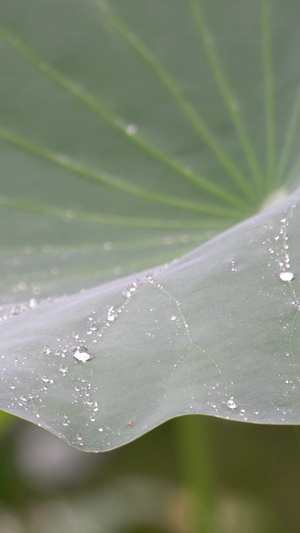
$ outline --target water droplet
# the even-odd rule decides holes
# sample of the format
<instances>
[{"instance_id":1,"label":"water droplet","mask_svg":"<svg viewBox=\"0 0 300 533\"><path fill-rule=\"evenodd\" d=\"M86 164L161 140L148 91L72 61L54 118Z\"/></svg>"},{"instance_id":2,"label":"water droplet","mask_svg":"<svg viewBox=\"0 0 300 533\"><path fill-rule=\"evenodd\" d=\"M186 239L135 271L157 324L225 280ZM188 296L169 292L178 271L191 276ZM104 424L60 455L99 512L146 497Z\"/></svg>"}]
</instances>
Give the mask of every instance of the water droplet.
<instances>
[{"instance_id":1,"label":"water droplet","mask_svg":"<svg viewBox=\"0 0 300 533\"><path fill-rule=\"evenodd\" d=\"M127 134L130 135L135 135L137 133L138 129L136 124L128 124L125 129Z\"/></svg>"},{"instance_id":2,"label":"water droplet","mask_svg":"<svg viewBox=\"0 0 300 533\"><path fill-rule=\"evenodd\" d=\"M60 371L63 375L64 376L67 374L68 370L68 368L66 367L61 366L59 369L59 373Z\"/></svg>"},{"instance_id":3,"label":"water droplet","mask_svg":"<svg viewBox=\"0 0 300 533\"><path fill-rule=\"evenodd\" d=\"M83 446L83 441L82 443L83 439L80 435L77 435L76 438L80 446Z\"/></svg>"},{"instance_id":4,"label":"water droplet","mask_svg":"<svg viewBox=\"0 0 300 533\"><path fill-rule=\"evenodd\" d=\"M22 311L23 310L19 307L21 306L13 306L13 308L11 310L11 315L19 315Z\"/></svg>"},{"instance_id":5,"label":"water droplet","mask_svg":"<svg viewBox=\"0 0 300 533\"><path fill-rule=\"evenodd\" d=\"M138 287L138 281L134 281L131 286L128 287L122 291L122 294L125 298L130 299L137 289Z\"/></svg>"},{"instance_id":6,"label":"water droplet","mask_svg":"<svg viewBox=\"0 0 300 533\"><path fill-rule=\"evenodd\" d=\"M74 358L75 358L80 362L85 363L89 360L91 359L91 355L88 352L87 348L82 346L76 348L73 354Z\"/></svg>"},{"instance_id":7,"label":"water droplet","mask_svg":"<svg viewBox=\"0 0 300 533\"><path fill-rule=\"evenodd\" d=\"M236 273L237 271L238 273L238 269L236 265L236 261L235 258L232 258L230 259L231 271Z\"/></svg>"},{"instance_id":8,"label":"water droplet","mask_svg":"<svg viewBox=\"0 0 300 533\"><path fill-rule=\"evenodd\" d=\"M237 407L237 406L232 396L231 398L229 398L226 404L228 408L232 409L236 409Z\"/></svg>"},{"instance_id":9,"label":"water droplet","mask_svg":"<svg viewBox=\"0 0 300 533\"><path fill-rule=\"evenodd\" d=\"M21 402L27 403L27 398L23 396L19 396L21 397L19 398Z\"/></svg>"},{"instance_id":10,"label":"water droplet","mask_svg":"<svg viewBox=\"0 0 300 533\"><path fill-rule=\"evenodd\" d=\"M293 272L289 271L281 271L279 277L280 275L280 279L285 282L290 282L294 279L294 275Z\"/></svg>"},{"instance_id":11,"label":"water droplet","mask_svg":"<svg viewBox=\"0 0 300 533\"><path fill-rule=\"evenodd\" d=\"M70 424L70 422L67 416L65 414L64 416L64 420L62 424L63 426L68 427Z\"/></svg>"},{"instance_id":12,"label":"water droplet","mask_svg":"<svg viewBox=\"0 0 300 533\"><path fill-rule=\"evenodd\" d=\"M114 311L114 307L112 306L111 306L108 311L107 318L107 319L109 322L113 322L115 319L117 315L116 315Z\"/></svg>"}]
</instances>

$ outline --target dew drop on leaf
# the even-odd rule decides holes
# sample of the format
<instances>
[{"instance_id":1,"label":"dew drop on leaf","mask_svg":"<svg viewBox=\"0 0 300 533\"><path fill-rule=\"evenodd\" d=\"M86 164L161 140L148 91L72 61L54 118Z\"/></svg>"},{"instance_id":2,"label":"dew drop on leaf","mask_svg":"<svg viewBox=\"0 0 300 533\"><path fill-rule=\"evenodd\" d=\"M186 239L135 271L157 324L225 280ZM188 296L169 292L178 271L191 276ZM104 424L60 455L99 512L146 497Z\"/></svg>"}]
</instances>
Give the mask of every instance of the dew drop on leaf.
<instances>
[{"instance_id":1,"label":"dew drop on leaf","mask_svg":"<svg viewBox=\"0 0 300 533\"><path fill-rule=\"evenodd\" d=\"M136 124L128 124L125 129L127 134L130 135L134 135L136 134L138 129Z\"/></svg>"},{"instance_id":2,"label":"dew drop on leaf","mask_svg":"<svg viewBox=\"0 0 300 533\"><path fill-rule=\"evenodd\" d=\"M114 310L114 308L115 307L111 306L108 311L107 316L108 323L109 322L113 322L117 316Z\"/></svg>"},{"instance_id":3,"label":"dew drop on leaf","mask_svg":"<svg viewBox=\"0 0 300 533\"><path fill-rule=\"evenodd\" d=\"M227 407L231 409L236 409L237 407L237 406L233 398L232 397L228 399L227 403Z\"/></svg>"},{"instance_id":4,"label":"dew drop on leaf","mask_svg":"<svg viewBox=\"0 0 300 533\"><path fill-rule=\"evenodd\" d=\"M285 282L290 282L294 279L294 275L293 272L289 271L281 271L279 277L280 275L280 279Z\"/></svg>"},{"instance_id":5,"label":"dew drop on leaf","mask_svg":"<svg viewBox=\"0 0 300 533\"><path fill-rule=\"evenodd\" d=\"M91 359L91 355L88 352L86 347L81 346L76 348L73 354L74 358L78 360L80 362L85 363L89 360Z\"/></svg>"},{"instance_id":6,"label":"dew drop on leaf","mask_svg":"<svg viewBox=\"0 0 300 533\"><path fill-rule=\"evenodd\" d=\"M67 374L68 370L68 368L66 367L61 366L59 369L59 373L60 371L63 375L64 376ZM74 355L75 357L75 354Z\"/></svg>"}]
</instances>

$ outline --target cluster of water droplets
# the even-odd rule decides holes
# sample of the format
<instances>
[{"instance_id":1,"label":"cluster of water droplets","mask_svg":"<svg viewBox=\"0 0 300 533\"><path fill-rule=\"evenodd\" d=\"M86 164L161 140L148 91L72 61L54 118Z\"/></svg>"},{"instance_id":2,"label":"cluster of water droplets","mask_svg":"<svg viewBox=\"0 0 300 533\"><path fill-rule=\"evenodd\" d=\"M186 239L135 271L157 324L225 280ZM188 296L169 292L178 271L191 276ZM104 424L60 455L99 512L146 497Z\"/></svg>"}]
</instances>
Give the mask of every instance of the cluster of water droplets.
<instances>
[{"instance_id":1,"label":"cluster of water droplets","mask_svg":"<svg viewBox=\"0 0 300 533\"><path fill-rule=\"evenodd\" d=\"M230 259L230 268L231 272L236 273L238 272L237 262L235 258L233 257L231 258Z\"/></svg>"},{"instance_id":2,"label":"cluster of water droplets","mask_svg":"<svg viewBox=\"0 0 300 533\"><path fill-rule=\"evenodd\" d=\"M93 360L101 356L101 351L97 350L97 344L101 342L108 329L112 327L135 297L142 286L150 285L156 290L160 292L171 305L168 318L171 328L177 327L177 334L185 335L187 348L174 363L171 372L175 372L179 364L184 364L186 352L193 347L198 349L202 356L208 359L220 376L221 371L217 363L199 346L193 340L187 319L184 314L179 301L156 277L158 271L134 280L127 285L120 293L120 299L119 306L112 302L101 315L97 310L90 311L86 316L85 326L79 331L75 331L61 341L58 337L53 345L44 345L41 351L44 359L44 368L39 377L40 383L40 392L36 392L31 398L20 396L19 401L22 406L30 402L35 406L36 417L39 418L43 408L45 396L54 388L68 382L68 386L71 386L71 403L77 409L69 409L61 414L62 433L73 425L75 426L76 413L80 407L86 427L93 423L97 431L102 434L104 440L108 438L109 433L114 433L103 421L101 417L101 406L97 399L97 389L93 380ZM234 398L230 397L224 401L224 396L214 406L211 400L211 405L217 412L223 402L229 410L239 410L242 417L244 413L238 406ZM84 447L84 429L74 437L74 444ZM232 258L230 262L232 272L237 272L236 259ZM134 421L128 420L127 426L132 428ZM47 372L47 365L49 369L49 376ZM193 410L193 404L189 407ZM149 335L154 333L149 331Z\"/></svg>"},{"instance_id":3,"label":"cluster of water droplets","mask_svg":"<svg viewBox=\"0 0 300 533\"><path fill-rule=\"evenodd\" d=\"M296 207L294 203L281 218L280 221L280 225L277 231L273 225L265 225L265 228L276 232L274 237L269 237L262 243L268 246L268 250L271 258L267 266L270 267L276 262L279 274L279 277L282 282L289 284L295 298L294 304L296 305L298 301L295 291L291 282L295 279L295 275L291 263L290 251L289 234L289 226Z\"/></svg>"},{"instance_id":4,"label":"cluster of water droplets","mask_svg":"<svg viewBox=\"0 0 300 533\"><path fill-rule=\"evenodd\" d=\"M39 303L37 299L33 298L32 298L27 302L21 303L8 308L1 308L0 306L0 313L3 312L0 315L0 322L7 320L13 317L25 312L26 311L31 310L37 307Z\"/></svg>"},{"instance_id":5,"label":"cluster of water droplets","mask_svg":"<svg viewBox=\"0 0 300 533\"><path fill-rule=\"evenodd\" d=\"M16 393L18 387L18 383L10 385L18 405L29 412L34 411L36 418L41 419L37 422L46 426L43 415L44 403L48 404L46 398L51 390L59 391L61 387L65 389L63 380L67 379L67 387L71 392L70 403L76 407L74 416L69 409L61 414L61 436L65 438L65 432L69 427L72 435L72 426L76 426L76 414L79 408L85 420L86 428L91 424L99 424L97 431L103 435L102 440L109 445L109 435L115 433L103 422L97 399L97 388L94 383L93 376L93 366L89 364L95 358L100 356L96 346L106 332L116 321L135 296L143 282L137 279L128 284L120 293L120 302L119 306L111 305L107 306L106 313L100 313L94 310L89 313L86 319L86 326L79 332L74 331L70 336L66 335L61 340L58 336L52 345L43 345L41 352L43 363L43 369L39 376L35 386L35 393L30 396ZM76 435L72 443L77 446L84 447L84 432ZM28 356L24 356L21 364L25 366ZM134 424L130 420L126 426L130 427ZM78 370L83 367L87 369L83 373ZM69 433L68 441L73 438ZM10 407L14 408L14 400Z\"/></svg>"},{"instance_id":6,"label":"cluster of water droplets","mask_svg":"<svg viewBox=\"0 0 300 533\"><path fill-rule=\"evenodd\" d=\"M267 240L269 252L272 259L268 264L269 268L275 261L280 280L289 290L285 293L293 298L287 303L296 309L296 313L300 310L300 301L296 291L296 285L292 282L296 279L291 258L290 239L290 225L295 211L296 205L292 204L282 216L280 220L280 224L277 232L274 227L269 228L275 231L275 236ZM295 383L300 381L297 368L298 366L296 355L297 349L294 344L294 339L296 320L296 314L292 322L290 318L279 317L279 321L284 335L284 343L288 342L288 348L284 355L290 359L290 365L284 375L279 372L278 377L282 383L282 406L275 405L276 411L282 415L281 420L285 423L285 418L290 408L288 406L291 402L291 395L296 393L298 388ZM274 355L279 355L275 351Z\"/></svg>"},{"instance_id":7,"label":"cluster of water droplets","mask_svg":"<svg viewBox=\"0 0 300 533\"><path fill-rule=\"evenodd\" d=\"M227 400L226 404L228 408L233 410L236 409L237 409L237 404L236 404L234 399L235 398L231 397Z\"/></svg>"},{"instance_id":8,"label":"cluster of water droplets","mask_svg":"<svg viewBox=\"0 0 300 533\"><path fill-rule=\"evenodd\" d=\"M280 250L278 260L280 271L279 275L281 280L285 282L291 282L294 278L294 274L291 268L291 264L289 248L289 237L288 233L290 221L294 213L295 205L292 205L286 214L286 215L281 218L281 225L278 234L274 237L275 242L280 245Z\"/></svg>"}]
</instances>

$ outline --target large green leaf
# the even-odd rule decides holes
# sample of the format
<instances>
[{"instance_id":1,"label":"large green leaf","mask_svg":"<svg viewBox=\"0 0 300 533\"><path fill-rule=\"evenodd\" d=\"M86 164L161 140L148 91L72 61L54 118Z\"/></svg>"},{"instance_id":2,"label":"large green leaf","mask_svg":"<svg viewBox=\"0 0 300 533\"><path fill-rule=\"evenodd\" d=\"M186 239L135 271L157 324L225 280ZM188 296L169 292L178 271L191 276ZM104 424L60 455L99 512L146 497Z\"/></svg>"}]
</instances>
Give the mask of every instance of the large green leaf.
<instances>
[{"instance_id":1,"label":"large green leaf","mask_svg":"<svg viewBox=\"0 0 300 533\"><path fill-rule=\"evenodd\" d=\"M0 129L1 179L1 379L0 408L39 424L83 450L106 450L128 442L171 417L186 413L199 413L258 423L300 423L298 395L299 307L297 267L300 261L299 222L299 119L300 115L298 45L300 7L296 0L243 2L160 0L90 1L58 0L11 0L2 4Z\"/></svg>"}]
</instances>

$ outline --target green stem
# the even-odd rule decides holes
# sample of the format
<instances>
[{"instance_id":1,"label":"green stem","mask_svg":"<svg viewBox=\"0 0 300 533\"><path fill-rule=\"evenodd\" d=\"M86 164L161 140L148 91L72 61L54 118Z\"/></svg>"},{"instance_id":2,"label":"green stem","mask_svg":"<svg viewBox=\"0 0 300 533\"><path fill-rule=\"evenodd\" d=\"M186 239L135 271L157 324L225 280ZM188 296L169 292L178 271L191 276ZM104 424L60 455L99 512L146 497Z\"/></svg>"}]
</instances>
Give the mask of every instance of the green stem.
<instances>
[{"instance_id":1,"label":"green stem","mask_svg":"<svg viewBox=\"0 0 300 533\"><path fill-rule=\"evenodd\" d=\"M187 524L187 533L214 533L215 529L215 503L216 497L214 465L210 435L209 421L204 417L189 415L180 418L176 420L177 426L177 439L182 470L182 477L184 481L191 493L193 501L193 512L189 524Z\"/></svg>"}]
</instances>

